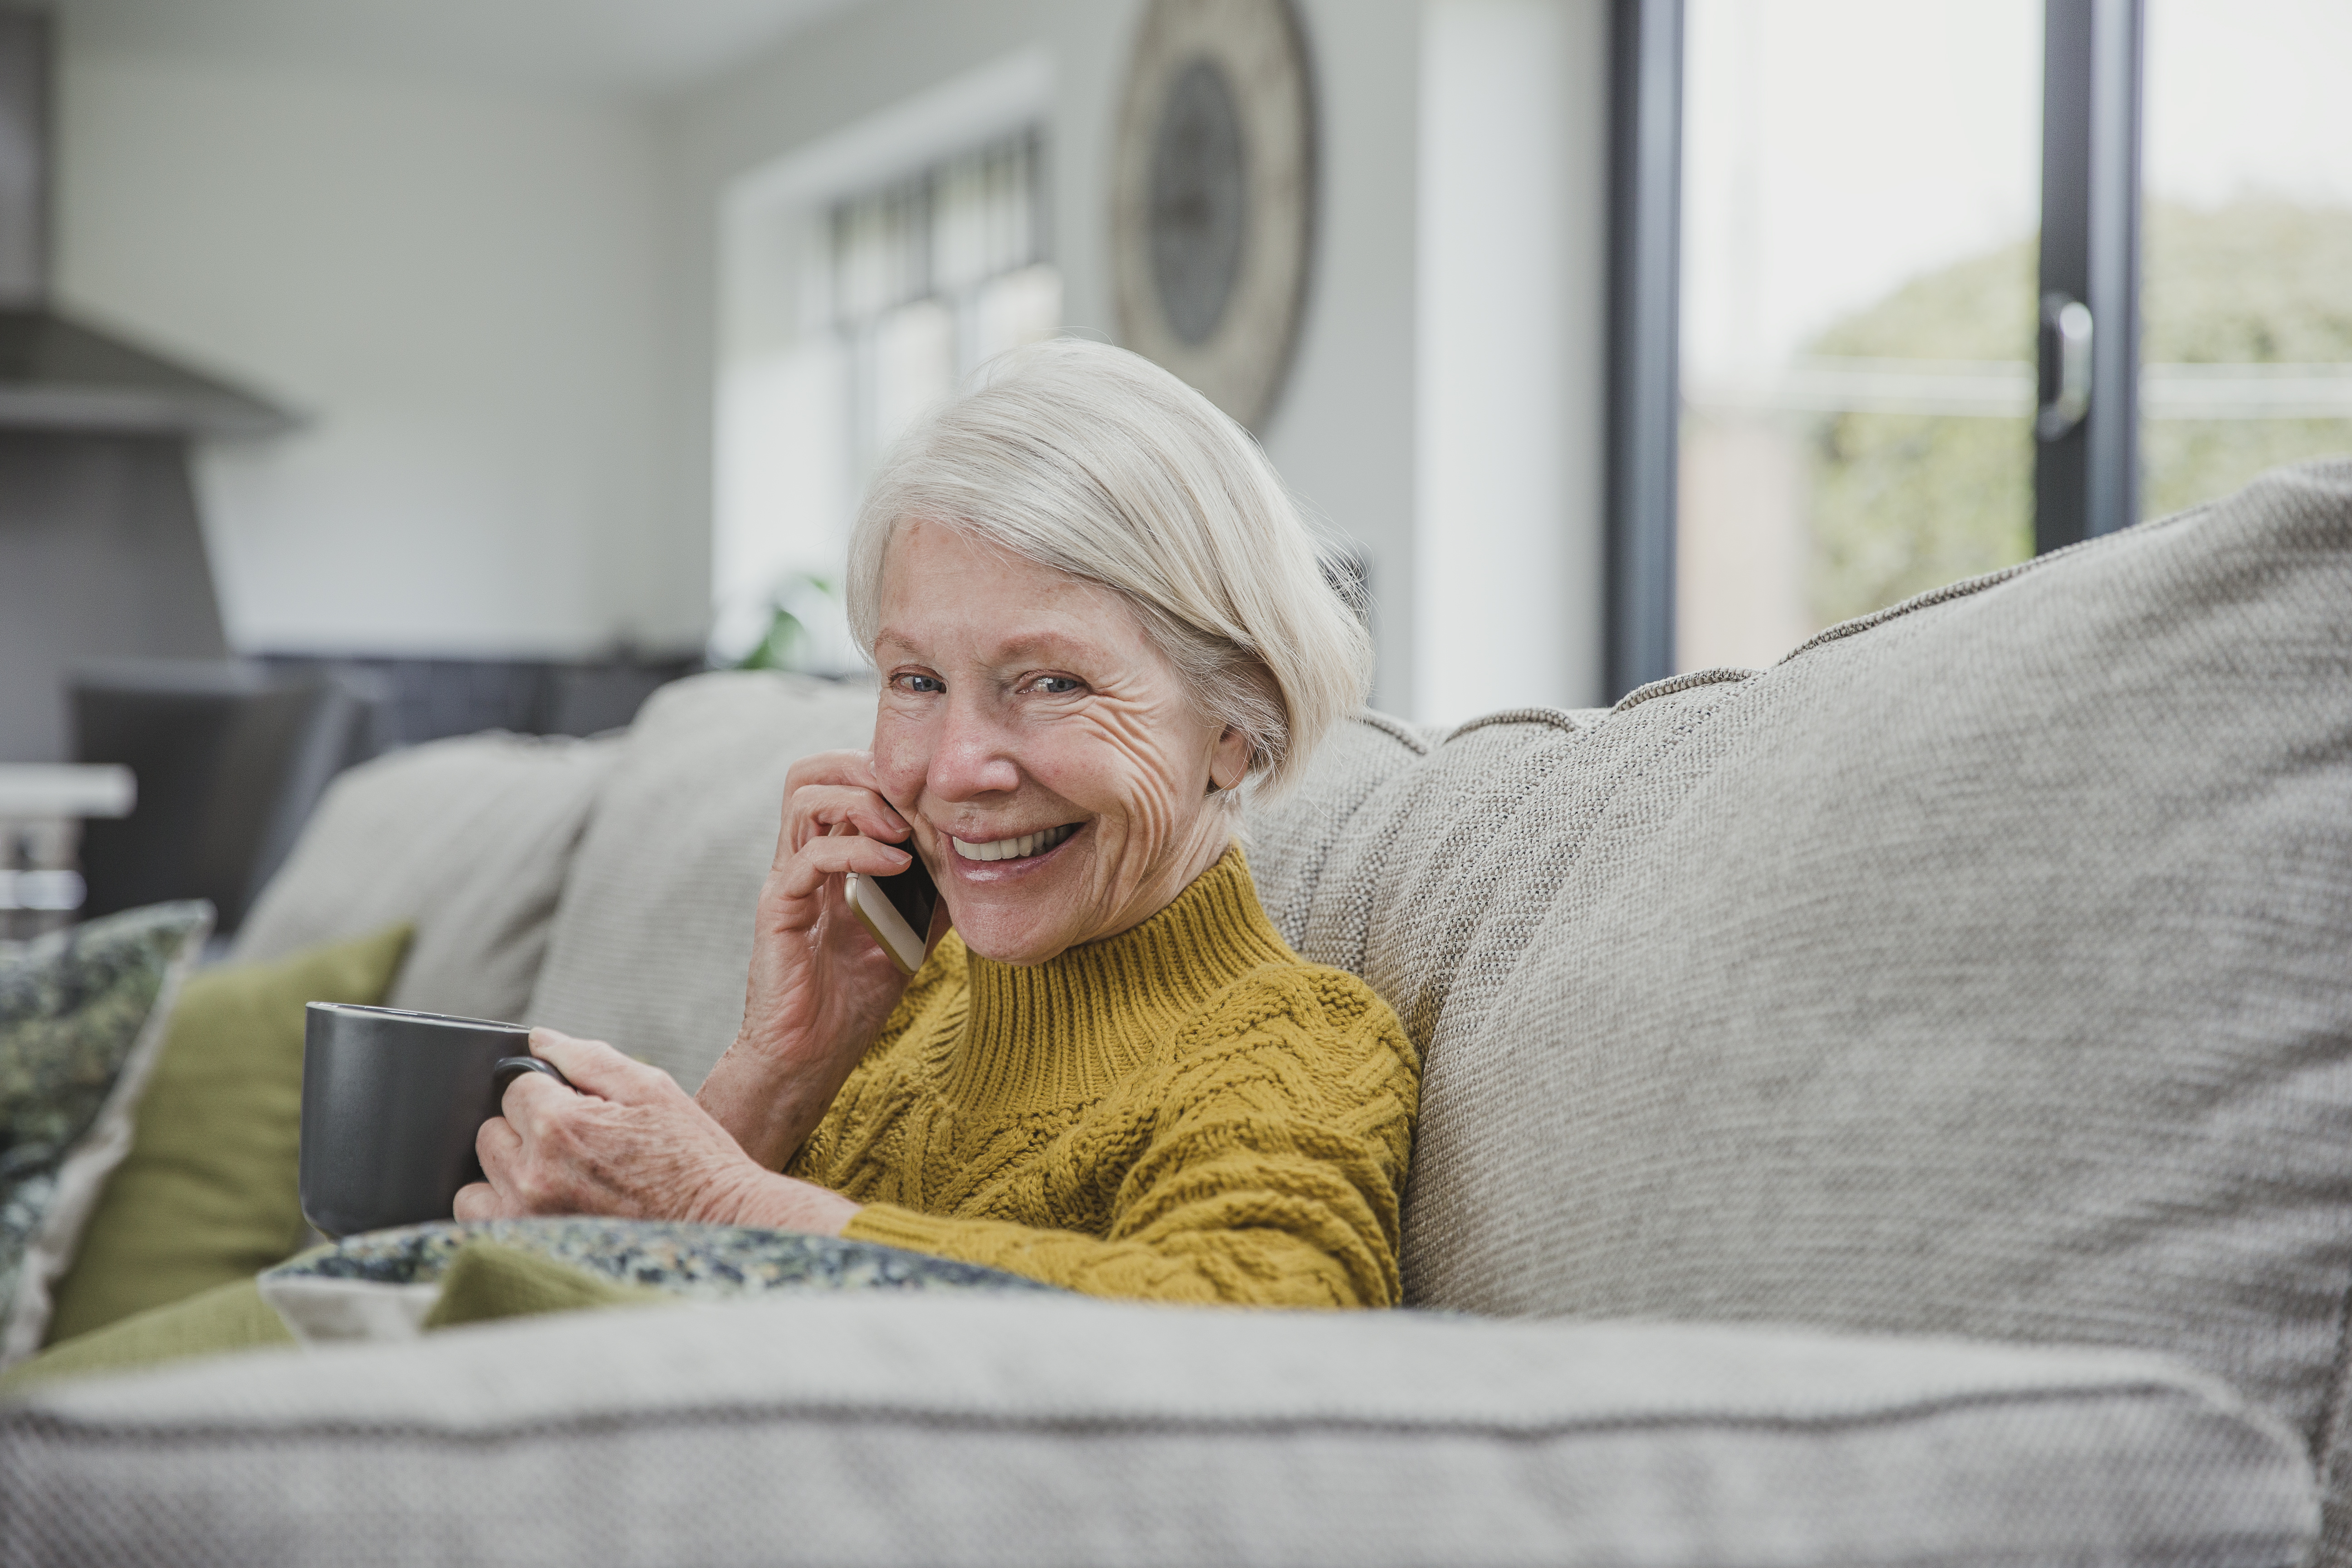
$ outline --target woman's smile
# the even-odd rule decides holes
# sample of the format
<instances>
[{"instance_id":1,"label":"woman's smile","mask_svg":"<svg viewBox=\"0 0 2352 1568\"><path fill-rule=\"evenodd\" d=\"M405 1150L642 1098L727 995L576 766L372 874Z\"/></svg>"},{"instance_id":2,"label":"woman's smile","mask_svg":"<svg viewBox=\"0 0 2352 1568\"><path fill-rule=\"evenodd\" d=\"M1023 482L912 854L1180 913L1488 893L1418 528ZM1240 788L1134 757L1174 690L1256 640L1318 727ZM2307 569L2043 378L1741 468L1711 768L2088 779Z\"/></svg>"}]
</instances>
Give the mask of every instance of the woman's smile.
<instances>
[{"instance_id":1,"label":"woman's smile","mask_svg":"<svg viewBox=\"0 0 2352 1568\"><path fill-rule=\"evenodd\" d=\"M1043 868L1085 825L1081 823L1066 823L1054 827L978 842L941 833L953 850L948 858L954 874L975 880L1003 881Z\"/></svg>"}]
</instances>

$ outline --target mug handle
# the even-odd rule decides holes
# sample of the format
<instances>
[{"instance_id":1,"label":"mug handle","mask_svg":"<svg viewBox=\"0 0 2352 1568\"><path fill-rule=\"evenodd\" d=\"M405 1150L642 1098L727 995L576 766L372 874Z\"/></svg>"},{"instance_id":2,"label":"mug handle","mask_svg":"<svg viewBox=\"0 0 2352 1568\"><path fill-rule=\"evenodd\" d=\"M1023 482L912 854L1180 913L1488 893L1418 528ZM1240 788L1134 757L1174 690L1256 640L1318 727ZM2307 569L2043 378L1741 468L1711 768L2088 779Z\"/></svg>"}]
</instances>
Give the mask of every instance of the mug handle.
<instances>
[{"instance_id":1,"label":"mug handle","mask_svg":"<svg viewBox=\"0 0 2352 1568\"><path fill-rule=\"evenodd\" d=\"M501 1098L508 1086L518 1077L526 1072L537 1072L550 1077L569 1090L574 1088L552 1063L538 1057L525 1055L499 1058L493 1066L493 1098Z\"/></svg>"}]
</instances>

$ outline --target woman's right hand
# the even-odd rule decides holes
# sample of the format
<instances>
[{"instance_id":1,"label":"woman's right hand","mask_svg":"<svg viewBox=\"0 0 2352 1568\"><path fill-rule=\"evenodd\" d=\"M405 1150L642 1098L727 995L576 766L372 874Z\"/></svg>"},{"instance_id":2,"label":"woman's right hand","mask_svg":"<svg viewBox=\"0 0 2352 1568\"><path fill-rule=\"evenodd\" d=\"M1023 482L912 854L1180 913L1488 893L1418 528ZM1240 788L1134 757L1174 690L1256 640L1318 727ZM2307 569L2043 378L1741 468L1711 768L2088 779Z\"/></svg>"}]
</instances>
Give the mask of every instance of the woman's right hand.
<instances>
[{"instance_id":1,"label":"woman's right hand","mask_svg":"<svg viewBox=\"0 0 2352 1568\"><path fill-rule=\"evenodd\" d=\"M845 893L846 875L887 876L906 869L914 849L909 826L879 792L868 752L832 752L803 758L790 770L777 848L759 899L743 1025L736 1041L706 1079L696 1098L762 1166L779 1170L806 1139L905 990L907 979L851 910ZM926 942L935 943L949 921L942 903Z\"/></svg>"}]
</instances>

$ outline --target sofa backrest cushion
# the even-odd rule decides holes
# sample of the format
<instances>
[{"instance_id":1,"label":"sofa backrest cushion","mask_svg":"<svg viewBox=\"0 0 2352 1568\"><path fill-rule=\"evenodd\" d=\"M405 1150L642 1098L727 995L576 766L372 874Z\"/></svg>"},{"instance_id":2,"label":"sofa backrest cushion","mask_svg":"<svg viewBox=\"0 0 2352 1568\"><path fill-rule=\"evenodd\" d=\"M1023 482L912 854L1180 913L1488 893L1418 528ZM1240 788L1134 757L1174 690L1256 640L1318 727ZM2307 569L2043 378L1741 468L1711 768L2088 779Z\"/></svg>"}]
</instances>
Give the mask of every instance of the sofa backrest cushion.
<instances>
[{"instance_id":1,"label":"sofa backrest cushion","mask_svg":"<svg viewBox=\"0 0 2352 1568\"><path fill-rule=\"evenodd\" d=\"M599 1039L665 1068L691 1091L735 1037L741 1022L757 896L777 845L787 770L811 752L870 745L876 700L874 687L765 672L721 672L664 687L641 709L574 860L555 915L551 945L527 1010L530 1021Z\"/></svg>"},{"instance_id":2,"label":"sofa backrest cushion","mask_svg":"<svg viewBox=\"0 0 2352 1568\"><path fill-rule=\"evenodd\" d=\"M230 956L239 962L274 960L320 943L355 940L398 923L414 923L416 934L385 1001L392 1005L505 1020L521 1018L546 950L549 927L572 855L623 742L618 737L586 741L492 733L431 742L391 754L342 774L331 786L238 933Z\"/></svg>"},{"instance_id":3,"label":"sofa backrest cushion","mask_svg":"<svg viewBox=\"0 0 2352 1568\"><path fill-rule=\"evenodd\" d=\"M1708 672L1636 693L1608 718L1481 725L1387 775L1335 836L1306 921L1310 951L1364 969L1428 1047L1404 1245L1409 1300L1487 1313L1789 1321L1853 1330L2141 1346L2174 1352L2223 1376L2292 1424L2332 1469L2331 1552L2348 1561L2343 1363L2352 1258L2352 462L2276 473L2235 498L1849 623L1763 672Z\"/></svg>"}]
</instances>

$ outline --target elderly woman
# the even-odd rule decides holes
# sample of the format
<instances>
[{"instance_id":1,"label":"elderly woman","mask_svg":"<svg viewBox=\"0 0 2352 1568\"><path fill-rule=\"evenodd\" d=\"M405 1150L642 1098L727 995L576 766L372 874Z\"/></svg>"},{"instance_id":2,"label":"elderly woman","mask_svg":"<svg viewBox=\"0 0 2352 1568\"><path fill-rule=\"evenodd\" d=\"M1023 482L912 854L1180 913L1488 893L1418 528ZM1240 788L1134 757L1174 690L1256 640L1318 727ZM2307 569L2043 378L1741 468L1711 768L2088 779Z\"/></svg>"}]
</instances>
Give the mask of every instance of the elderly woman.
<instances>
[{"instance_id":1,"label":"elderly woman","mask_svg":"<svg viewBox=\"0 0 2352 1568\"><path fill-rule=\"evenodd\" d=\"M1399 1206L1417 1096L1418 1060L1392 1013L1360 980L1291 952L1262 911L1235 831L1241 798L1291 784L1332 724L1364 697L1370 653L1362 628L1322 578L1309 534L1262 453L1234 424L1167 373L1119 350L1065 340L1024 350L900 442L872 488L850 542L850 621L882 677L872 752L819 754L792 769L777 851L761 896L743 1029L695 1097L608 1046L540 1030L532 1041L582 1091L523 1074L478 1142L487 1181L458 1194L457 1218L581 1213L719 1222L841 1235L1000 1268L1101 1296L1336 1307L1396 1302ZM909 982L852 913L845 879L897 874L919 856L941 890L927 960Z\"/></svg>"}]
</instances>

